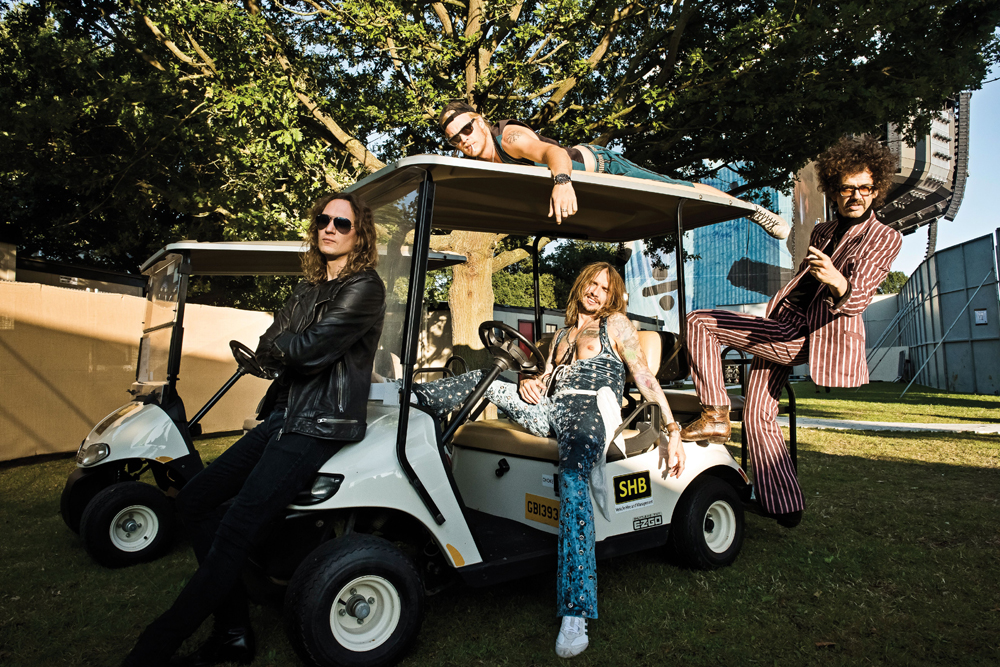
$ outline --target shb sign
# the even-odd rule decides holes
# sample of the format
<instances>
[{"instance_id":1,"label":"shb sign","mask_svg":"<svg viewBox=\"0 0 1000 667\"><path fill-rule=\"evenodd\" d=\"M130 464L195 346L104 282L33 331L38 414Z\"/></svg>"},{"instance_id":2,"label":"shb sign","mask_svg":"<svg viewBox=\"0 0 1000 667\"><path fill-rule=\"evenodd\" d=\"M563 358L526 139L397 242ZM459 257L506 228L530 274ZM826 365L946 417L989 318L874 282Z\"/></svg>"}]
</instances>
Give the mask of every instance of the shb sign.
<instances>
[{"instance_id":1,"label":"shb sign","mask_svg":"<svg viewBox=\"0 0 1000 667\"><path fill-rule=\"evenodd\" d=\"M987 310L985 309L975 309L974 313L975 317L975 323L977 326L982 325L988 325Z\"/></svg>"}]
</instances>

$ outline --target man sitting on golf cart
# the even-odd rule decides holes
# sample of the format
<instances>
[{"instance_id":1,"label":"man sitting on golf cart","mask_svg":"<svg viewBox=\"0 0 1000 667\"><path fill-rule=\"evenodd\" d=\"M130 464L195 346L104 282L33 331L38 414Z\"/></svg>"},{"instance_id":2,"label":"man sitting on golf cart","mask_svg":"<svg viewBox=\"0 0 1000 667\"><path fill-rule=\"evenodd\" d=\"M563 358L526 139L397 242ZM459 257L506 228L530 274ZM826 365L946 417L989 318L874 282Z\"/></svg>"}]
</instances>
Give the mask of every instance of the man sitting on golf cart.
<instances>
[{"instance_id":1,"label":"man sitting on golf cart","mask_svg":"<svg viewBox=\"0 0 1000 667\"><path fill-rule=\"evenodd\" d=\"M703 192L735 199L729 195L709 185L673 179L635 164L603 146L582 144L566 149L553 140L537 134L525 123L515 120L502 120L495 125L489 122L470 105L461 101L453 101L446 105L439 116L439 127L451 145L468 157L496 163L548 166L554 179L548 216L555 217L557 224L577 212L578 206L571 175L574 170L625 176L688 186ZM748 219L759 225L770 235L784 240L790 232L790 227L780 216L758 205Z\"/></svg>"},{"instance_id":2,"label":"man sitting on golf cart","mask_svg":"<svg viewBox=\"0 0 1000 667\"><path fill-rule=\"evenodd\" d=\"M309 248L302 260L304 277L262 337L255 356L274 378L260 409L262 423L245 435L184 486L177 498L177 508L187 524L199 566L170 608L148 626L123 664L128 667L153 667L167 664L173 654L210 614L216 625L210 638L184 664L205 666L228 662L248 664L254 660L255 643L240 575L251 548L271 521L276 519L325 462L345 444L362 440L366 431L367 402L373 363L385 316L385 288L375 269L378 257L372 209L354 194L332 193L319 198L310 211Z\"/></svg>"},{"instance_id":3,"label":"man sitting on golf cart","mask_svg":"<svg viewBox=\"0 0 1000 667\"><path fill-rule=\"evenodd\" d=\"M628 367L643 398L660 406L664 436L660 441L660 464L666 464L669 475L680 477L686 459L679 435L680 429L639 344L637 332L625 314L625 285L619 273L609 263L599 262L586 266L575 280L566 307L566 327L558 332L549 353L545 374L516 384L502 379L492 382L485 396L527 430L540 437L556 436L559 449L558 473L560 502L557 577L557 604L562 623L556 644L557 655L568 658L579 654L589 646L585 618L597 618L594 514L590 498L590 487L607 517L606 485L588 485L592 470L604 462L609 440L621 420L621 401ZM422 405L441 416L455 410L481 380L483 371L477 370L455 377L414 385L414 391Z\"/></svg>"}]
</instances>

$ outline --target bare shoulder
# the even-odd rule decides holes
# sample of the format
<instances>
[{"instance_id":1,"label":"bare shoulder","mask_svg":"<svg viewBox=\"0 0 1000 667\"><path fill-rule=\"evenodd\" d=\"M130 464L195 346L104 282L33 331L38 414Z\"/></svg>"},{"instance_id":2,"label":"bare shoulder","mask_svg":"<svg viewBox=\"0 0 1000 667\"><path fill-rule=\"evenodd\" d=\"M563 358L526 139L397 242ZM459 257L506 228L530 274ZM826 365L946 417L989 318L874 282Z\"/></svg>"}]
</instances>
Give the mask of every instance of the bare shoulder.
<instances>
[{"instance_id":1,"label":"bare shoulder","mask_svg":"<svg viewBox=\"0 0 1000 667\"><path fill-rule=\"evenodd\" d=\"M502 143L506 146L512 146L518 143L524 143L533 140L537 141L537 135L530 129L521 125L508 124L504 129L502 135Z\"/></svg>"},{"instance_id":2,"label":"bare shoulder","mask_svg":"<svg viewBox=\"0 0 1000 667\"><path fill-rule=\"evenodd\" d=\"M624 313L614 313L608 317L607 321L609 334L617 341L622 342L629 340L636 335L636 330L632 323Z\"/></svg>"}]
</instances>

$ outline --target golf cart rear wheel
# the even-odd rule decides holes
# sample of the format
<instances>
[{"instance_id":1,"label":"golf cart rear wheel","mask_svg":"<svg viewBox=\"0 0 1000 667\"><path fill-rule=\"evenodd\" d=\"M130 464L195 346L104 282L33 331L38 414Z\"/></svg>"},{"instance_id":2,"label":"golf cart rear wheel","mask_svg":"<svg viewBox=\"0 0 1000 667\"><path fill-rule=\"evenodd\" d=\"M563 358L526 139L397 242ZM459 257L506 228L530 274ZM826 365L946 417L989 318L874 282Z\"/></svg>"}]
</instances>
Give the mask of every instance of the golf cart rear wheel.
<instances>
[{"instance_id":1,"label":"golf cart rear wheel","mask_svg":"<svg viewBox=\"0 0 1000 667\"><path fill-rule=\"evenodd\" d=\"M387 540L364 534L353 534L324 543L314 550L298 568L290 581L285 601L285 616L289 637L300 656L309 664L318 666L371 667L396 663L414 640L422 622L424 610L424 593L419 574L412 561Z\"/></svg>"},{"instance_id":2,"label":"golf cart rear wheel","mask_svg":"<svg viewBox=\"0 0 1000 667\"><path fill-rule=\"evenodd\" d=\"M97 562L107 567L122 567L157 559L169 549L173 539L174 517L169 501L159 489L151 485L139 482L125 482L110 486L94 496L85 509L81 521L81 534L86 550Z\"/></svg>"},{"instance_id":3,"label":"golf cart rear wheel","mask_svg":"<svg viewBox=\"0 0 1000 667\"><path fill-rule=\"evenodd\" d=\"M743 506L738 494L731 485L720 479L706 475L694 481L681 498L670 526L670 541L673 552L683 565L697 569L713 569L730 565L735 561L742 547L744 521Z\"/></svg>"}]
</instances>

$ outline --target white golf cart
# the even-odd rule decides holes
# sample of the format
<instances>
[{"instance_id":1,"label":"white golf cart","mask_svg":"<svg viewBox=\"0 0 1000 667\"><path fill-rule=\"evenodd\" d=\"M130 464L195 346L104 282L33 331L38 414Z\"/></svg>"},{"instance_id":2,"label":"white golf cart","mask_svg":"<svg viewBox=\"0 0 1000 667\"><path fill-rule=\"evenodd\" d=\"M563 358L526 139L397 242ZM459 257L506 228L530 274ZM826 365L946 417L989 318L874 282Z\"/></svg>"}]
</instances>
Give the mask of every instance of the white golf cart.
<instances>
[{"instance_id":1,"label":"white golf cart","mask_svg":"<svg viewBox=\"0 0 1000 667\"><path fill-rule=\"evenodd\" d=\"M61 514L68 527L81 535L88 553L103 566L118 567L155 559L167 552L173 541L174 521L171 497L204 465L191 440L201 434L200 420L245 373L265 377L250 349L235 340L229 343L237 363L237 371L189 421L177 388L180 373L185 303L190 275L229 276L262 275L301 275L301 255L306 249L301 242L222 242L204 243L185 241L165 246L145 262L140 270L148 277L146 292L147 301L136 378L128 392L135 398L105 417L82 442L77 455L77 468L68 478L61 497ZM464 261L464 257L448 253L430 253L430 267L441 267ZM156 486L138 481L147 472Z\"/></svg>"},{"instance_id":2,"label":"white golf cart","mask_svg":"<svg viewBox=\"0 0 1000 667\"><path fill-rule=\"evenodd\" d=\"M556 481L557 446L555 440L535 437L505 418L477 421L486 385L503 371L534 373L545 361L533 342L498 322L483 322L479 333L495 360L482 382L448 420L438 420L411 400L421 321L421 306L431 230L505 231L514 234L617 242L675 232L745 216L753 207L677 185L589 173L573 174L581 211L559 226L545 216L552 181L547 169L485 163L439 156L418 156L398 161L350 188L371 203L388 249L378 268L392 295L374 373L390 381L372 384L365 440L344 447L322 467L312 487L303 491L253 554L246 580L258 594L262 584L282 588L289 636L303 659L311 665L387 665L399 659L421 627L425 593L439 589L450 575L478 587L555 569L559 497ZM688 567L711 568L729 565L739 554L743 540L743 506L752 493L747 476L723 445L686 443L687 465L681 479L665 478L657 469L657 407L646 404L625 407L626 454L611 448L607 467L611 521L596 513L597 557L601 558L652 548L669 548ZM661 383L683 378L688 371L680 339L672 333L642 332L641 343ZM694 394L669 391L670 407L681 421L701 411ZM683 272L679 272L679 305L684 312ZM536 307L536 330L540 330L541 310ZM413 253L395 251L406 244Z\"/></svg>"}]
</instances>

